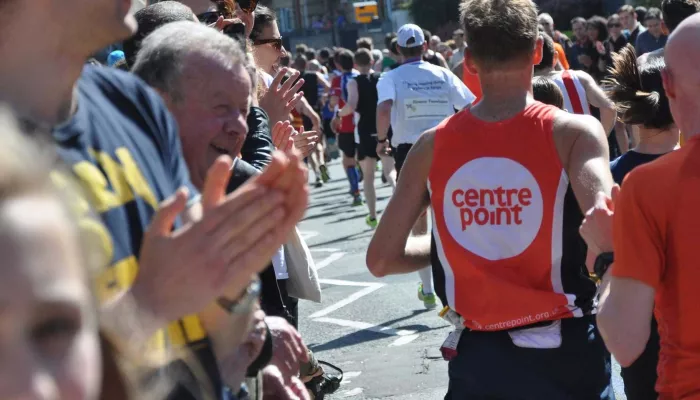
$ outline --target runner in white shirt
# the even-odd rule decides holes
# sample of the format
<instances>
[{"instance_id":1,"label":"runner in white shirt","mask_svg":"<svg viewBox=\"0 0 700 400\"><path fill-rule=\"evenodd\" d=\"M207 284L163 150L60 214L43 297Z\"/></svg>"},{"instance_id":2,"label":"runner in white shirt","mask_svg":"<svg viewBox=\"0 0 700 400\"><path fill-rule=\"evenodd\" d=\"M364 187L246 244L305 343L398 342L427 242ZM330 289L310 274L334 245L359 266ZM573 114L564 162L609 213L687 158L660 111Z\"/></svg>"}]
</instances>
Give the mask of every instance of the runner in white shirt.
<instances>
[{"instance_id":1,"label":"runner in white shirt","mask_svg":"<svg viewBox=\"0 0 700 400\"><path fill-rule=\"evenodd\" d=\"M463 83L451 71L421 60L428 47L422 29L415 24L406 24L400 28L397 34L397 41L400 54L405 58L405 62L399 67L382 75L377 85L378 95L377 118L378 142L377 153L381 154L389 149L387 136L390 125L394 133L391 141L398 179L407 154L422 132L435 127L446 118L470 104L476 98ZM421 279L418 295L428 309L437 307L433 286L431 267L419 272ZM412 231L413 235L427 235L427 214L423 214L417 221Z\"/></svg>"}]
</instances>

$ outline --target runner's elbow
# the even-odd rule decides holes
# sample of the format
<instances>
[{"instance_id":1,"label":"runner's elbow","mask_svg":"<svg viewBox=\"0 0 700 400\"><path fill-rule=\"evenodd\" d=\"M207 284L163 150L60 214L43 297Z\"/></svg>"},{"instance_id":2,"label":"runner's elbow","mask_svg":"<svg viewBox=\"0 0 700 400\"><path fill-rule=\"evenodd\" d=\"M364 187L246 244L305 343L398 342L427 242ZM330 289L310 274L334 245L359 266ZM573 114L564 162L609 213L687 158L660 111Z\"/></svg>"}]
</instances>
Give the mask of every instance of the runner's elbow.
<instances>
[{"instance_id":1,"label":"runner's elbow","mask_svg":"<svg viewBox=\"0 0 700 400\"><path fill-rule=\"evenodd\" d=\"M372 275L378 278L385 277L388 273L388 267L389 261L385 253L376 245L372 243L369 248L366 257L366 263L369 270Z\"/></svg>"},{"instance_id":2,"label":"runner's elbow","mask_svg":"<svg viewBox=\"0 0 700 400\"><path fill-rule=\"evenodd\" d=\"M603 307L599 312L597 316L598 327L604 339L605 344L608 349L622 367L628 367L643 353L649 338L649 327L645 330L643 325L636 328L632 328L633 323L626 321ZM651 325L648 321L646 325Z\"/></svg>"}]
</instances>

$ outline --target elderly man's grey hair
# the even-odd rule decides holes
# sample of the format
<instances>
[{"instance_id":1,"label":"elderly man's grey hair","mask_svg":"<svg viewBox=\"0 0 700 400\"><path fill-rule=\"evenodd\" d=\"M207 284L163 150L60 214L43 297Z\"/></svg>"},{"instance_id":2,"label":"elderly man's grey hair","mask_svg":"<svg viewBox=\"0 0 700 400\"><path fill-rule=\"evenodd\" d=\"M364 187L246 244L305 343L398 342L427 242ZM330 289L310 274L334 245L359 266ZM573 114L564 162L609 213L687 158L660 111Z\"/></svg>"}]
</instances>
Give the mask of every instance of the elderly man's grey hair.
<instances>
[{"instance_id":1,"label":"elderly man's grey hair","mask_svg":"<svg viewBox=\"0 0 700 400\"><path fill-rule=\"evenodd\" d=\"M180 21L167 24L157 29L143 40L132 71L151 86L168 95L175 102L182 100L182 92L178 81L183 73L185 58L192 55L199 55L219 62L224 68L231 69L238 65L243 65L254 83L255 68L249 57L244 51L240 43L214 29L198 23L187 21Z\"/></svg>"},{"instance_id":2,"label":"elderly man's grey hair","mask_svg":"<svg viewBox=\"0 0 700 400\"><path fill-rule=\"evenodd\" d=\"M546 22L551 25L553 26L554 25L554 21L552 16L550 14L546 13L541 13L538 17L538 22L543 23L541 22Z\"/></svg>"}]
</instances>

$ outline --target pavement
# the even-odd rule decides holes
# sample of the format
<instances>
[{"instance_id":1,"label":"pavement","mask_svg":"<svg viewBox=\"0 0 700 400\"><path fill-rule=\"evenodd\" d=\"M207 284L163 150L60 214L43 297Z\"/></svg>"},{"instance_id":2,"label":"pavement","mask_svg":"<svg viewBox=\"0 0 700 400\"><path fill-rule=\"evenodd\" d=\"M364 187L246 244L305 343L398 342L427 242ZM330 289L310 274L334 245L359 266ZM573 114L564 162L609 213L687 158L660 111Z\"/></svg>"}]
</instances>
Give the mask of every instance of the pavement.
<instances>
[{"instance_id":1,"label":"pavement","mask_svg":"<svg viewBox=\"0 0 700 400\"><path fill-rule=\"evenodd\" d=\"M300 301L300 331L305 342L320 360L328 361L344 370L345 378L340 390L327 398L334 399L419 399L424 400L443 399L447 389L447 362L442 359L439 348L451 330L450 325L438 317L437 310L427 311L417 297L419 278L417 273L376 279L368 272L365 261L365 253L374 231L365 224L366 206L352 207L347 180L339 162L335 161L328 165L332 180L321 188L312 188L309 208L299 228L310 248L317 267L323 293L322 303L318 304L307 301ZM392 187L382 184L377 171L376 182L379 212L385 208L392 193ZM615 364L615 390L617 399L626 400L618 372L620 367Z\"/></svg>"}]
</instances>

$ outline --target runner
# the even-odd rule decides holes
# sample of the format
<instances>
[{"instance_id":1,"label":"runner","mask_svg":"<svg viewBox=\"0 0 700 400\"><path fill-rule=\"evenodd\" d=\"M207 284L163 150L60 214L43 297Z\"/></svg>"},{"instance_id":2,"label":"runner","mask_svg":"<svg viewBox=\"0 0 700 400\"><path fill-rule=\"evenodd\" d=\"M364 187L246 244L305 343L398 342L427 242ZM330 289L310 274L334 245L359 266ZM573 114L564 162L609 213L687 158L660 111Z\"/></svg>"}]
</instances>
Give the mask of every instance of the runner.
<instances>
[{"instance_id":1,"label":"runner","mask_svg":"<svg viewBox=\"0 0 700 400\"><path fill-rule=\"evenodd\" d=\"M625 176L636 167L653 161L678 147L679 132L674 123L663 86L661 72L665 67L664 57L654 57L647 62L638 64L633 46L629 45L618 54L613 55L614 67L610 78L605 82L610 97L615 103L622 121L628 124L637 126L640 140L637 146L611 163L611 170L615 182L621 185ZM623 366L621 374L625 384L625 391L629 399L655 399L659 396L654 389L657 379L656 369L659 358L659 336L656 318L652 318L650 336L643 354L630 366Z\"/></svg>"},{"instance_id":2,"label":"runner","mask_svg":"<svg viewBox=\"0 0 700 400\"><path fill-rule=\"evenodd\" d=\"M397 192L386 210L368 250L367 261L371 272L377 276L414 272L432 263L441 296L449 307L443 314L458 328L443 346L445 357L450 358L448 399L613 399L609 359L595 327L595 285L585 274L586 248L577 231L583 216L581 210L591 208L599 191L610 193L613 184L609 171L605 133L595 118L570 114L531 99L533 67L541 61L542 43L538 36L536 5L529 0L466 0L462 2L462 20L468 44L466 58L483 85L483 100L424 133L410 152L402 172L412 179L399 179ZM426 237L408 239L412 223L430 205L433 209L433 243Z\"/></svg>"},{"instance_id":3,"label":"runner","mask_svg":"<svg viewBox=\"0 0 700 400\"><path fill-rule=\"evenodd\" d=\"M677 126L686 137L686 146L655 161L638 167L627 176L621 194L612 200L601 195L600 201L587 215L581 230L591 249L605 261L596 272L603 278L599 323L607 346L621 365L628 366L641 357L650 337L650 322L653 312L658 320L661 340L656 388L660 399L697 399L700 392L700 352L700 311L697 306L700 299L696 283L700 277L697 265L697 227L700 222L695 208L700 196L697 184L700 120L697 110L700 105L696 89L700 82L700 75L697 66L700 61L700 43L696 40L700 32L700 15L696 14L685 20L670 36L665 53L666 67L661 71L670 109ZM604 267L610 264L615 259L607 275ZM649 101L660 98L658 94L652 96Z\"/></svg>"},{"instance_id":4,"label":"runner","mask_svg":"<svg viewBox=\"0 0 700 400\"><path fill-rule=\"evenodd\" d=\"M377 117L378 143L377 154L385 153L389 150L388 133L390 124L393 132L392 145L397 150L393 152L398 179L400 177L402 167L411 148L424 130L434 128L445 118L453 114L455 109L462 109L474 101L474 96L458 78L447 69L433 65L421 60L427 46L422 29L411 23L399 28L397 40L399 51L405 59L401 66L382 75L377 85L378 94ZM419 299L424 302L425 308L433 308L437 306L433 286L431 269L427 267L420 270L421 282L418 292ZM418 236L427 234L427 212L416 218L413 234ZM409 173L410 180L415 178Z\"/></svg>"},{"instance_id":5,"label":"runner","mask_svg":"<svg viewBox=\"0 0 700 400\"><path fill-rule=\"evenodd\" d=\"M343 166L346 172L350 186L350 192L353 197L353 206L361 206L363 201L359 188L360 176L356 167L356 155L357 145L355 141L355 130L354 115L348 115L341 118L336 110L334 122L338 145L343 154ZM332 107L336 107L338 111L344 107L347 100L347 83L357 76L357 71L353 71L354 63L353 54L350 50L343 49L336 56L336 66L340 68L339 75L334 76L331 86L331 98L330 103Z\"/></svg>"},{"instance_id":6,"label":"runner","mask_svg":"<svg viewBox=\"0 0 700 400\"><path fill-rule=\"evenodd\" d=\"M372 57L369 50L361 48L354 55L355 64L361 73L347 84L348 99L347 103L339 112L340 118L356 113L360 114L357 126L359 137L358 156L364 176L364 191L369 213L366 222L371 228L376 228L377 224L376 203L376 196L374 179L377 159L381 159L384 173L388 182L395 188L395 176L392 157L385 153L379 156L377 152L376 125L377 84L380 74L372 71Z\"/></svg>"},{"instance_id":7,"label":"runner","mask_svg":"<svg viewBox=\"0 0 700 400\"><path fill-rule=\"evenodd\" d=\"M589 74L583 71L576 70L560 71L554 71L553 67L556 54L553 47L553 40L547 35L542 33L543 42L542 61L535 68L535 75L548 77L558 84L564 96L565 108L569 113L585 115L591 115L590 105L599 108L601 117L601 122L606 133L612 132L615 126L616 112L613 104L607 97L603 91ZM615 137L609 140L609 148L616 148L610 140L616 140L622 149L628 149L629 143L625 129L615 130Z\"/></svg>"}]
</instances>

